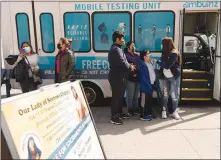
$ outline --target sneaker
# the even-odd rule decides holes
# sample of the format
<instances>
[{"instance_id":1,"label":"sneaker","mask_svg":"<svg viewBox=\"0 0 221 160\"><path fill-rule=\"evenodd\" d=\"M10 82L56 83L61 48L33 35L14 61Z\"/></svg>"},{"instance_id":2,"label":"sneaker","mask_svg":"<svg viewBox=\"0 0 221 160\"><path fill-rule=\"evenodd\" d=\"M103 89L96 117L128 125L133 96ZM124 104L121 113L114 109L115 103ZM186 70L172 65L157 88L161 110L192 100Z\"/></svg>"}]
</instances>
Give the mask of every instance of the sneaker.
<instances>
[{"instance_id":1,"label":"sneaker","mask_svg":"<svg viewBox=\"0 0 221 160\"><path fill-rule=\"evenodd\" d=\"M127 113L128 114L122 113L121 113L119 118L122 119L129 119L130 117L131 116Z\"/></svg>"},{"instance_id":2,"label":"sneaker","mask_svg":"<svg viewBox=\"0 0 221 160\"><path fill-rule=\"evenodd\" d=\"M166 111L162 111L162 118L165 119L167 118L167 114Z\"/></svg>"},{"instance_id":3,"label":"sneaker","mask_svg":"<svg viewBox=\"0 0 221 160\"><path fill-rule=\"evenodd\" d=\"M140 115L140 108L136 107L134 110L134 115Z\"/></svg>"},{"instance_id":4,"label":"sneaker","mask_svg":"<svg viewBox=\"0 0 221 160\"><path fill-rule=\"evenodd\" d=\"M134 114L134 110L133 109L129 109L128 112L131 116L132 116L136 115Z\"/></svg>"},{"instance_id":5,"label":"sneaker","mask_svg":"<svg viewBox=\"0 0 221 160\"><path fill-rule=\"evenodd\" d=\"M118 117L113 117L110 119L110 123L118 125L122 125L123 124L122 120Z\"/></svg>"},{"instance_id":6,"label":"sneaker","mask_svg":"<svg viewBox=\"0 0 221 160\"><path fill-rule=\"evenodd\" d=\"M156 119L158 117L154 114L151 115L153 119Z\"/></svg>"},{"instance_id":7,"label":"sneaker","mask_svg":"<svg viewBox=\"0 0 221 160\"><path fill-rule=\"evenodd\" d=\"M181 119L180 118L179 113L178 115L178 110L175 110L173 113L173 117L177 120Z\"/></svg>"},{"instance_id":8,"label":"sneaker","mask_svg":"<svg viewBox=\"0 0 221 160\"><path fill-rule=\"evenodd\" d=\"M150 121L154 118L150 115L147 116L141 117L140 116L140 120L144 120L145 122L145 120Z\"/></svg>"}]
</instances>

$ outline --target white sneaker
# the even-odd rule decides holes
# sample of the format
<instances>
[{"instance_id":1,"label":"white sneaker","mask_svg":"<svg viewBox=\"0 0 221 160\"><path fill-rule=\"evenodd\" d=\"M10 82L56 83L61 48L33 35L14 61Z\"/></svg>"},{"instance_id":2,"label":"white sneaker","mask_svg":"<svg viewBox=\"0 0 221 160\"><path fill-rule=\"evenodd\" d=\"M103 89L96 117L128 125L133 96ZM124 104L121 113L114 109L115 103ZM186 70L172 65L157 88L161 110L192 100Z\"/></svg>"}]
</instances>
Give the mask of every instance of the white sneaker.
<instances>
[{"instance_id":1,"label":"white sneaker","mask_svg":"<svg viewBox=\"0 0 221 160\"><path fill-rule=\"evenodd\" d=\"M173 117L177 120L181 119L180 118L179 113L178 115L178 110L176 109L173 113Z\"/></svg>"},{"instance_id":2,"label":"white sneaker","mask_svg":"<svg viewBox=\"0 0 221 160\"><path fill-rule=\"evenodd\" d=\"M162 111L162 118L165 119L167 118L167 114L166 111Z\"/></svg>"}]
</instances>

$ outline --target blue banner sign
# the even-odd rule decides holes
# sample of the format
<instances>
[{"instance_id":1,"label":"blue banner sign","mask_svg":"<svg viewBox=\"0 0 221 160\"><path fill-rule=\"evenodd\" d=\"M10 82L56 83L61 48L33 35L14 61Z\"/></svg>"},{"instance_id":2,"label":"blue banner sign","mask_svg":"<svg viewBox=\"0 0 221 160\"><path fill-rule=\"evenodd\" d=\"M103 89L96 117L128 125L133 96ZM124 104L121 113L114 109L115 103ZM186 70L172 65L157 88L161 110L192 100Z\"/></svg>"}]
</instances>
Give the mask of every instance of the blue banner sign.
<instances>
[{"instance_id":1,"label":"blue banner sign","mask_svg":"<svg viewBox=\"0 0 221 160\"><path fill-rule=\"evenodd\" d=\"M76 79L107 79L108 77L110 67L109 66L108 57L106 56L96 56L98 57L90 56L77 56L76 59L76 64L74 70L74 75ZM40 56L40 72L43 79L54 79L55 77L55 70L54 72L55 64L55 57L44 57ZM159 70L159 66L156 64L154 64L154 68ZM160 57L156 57L156 59L160 60Z\"/></svg>"}]
</instances>

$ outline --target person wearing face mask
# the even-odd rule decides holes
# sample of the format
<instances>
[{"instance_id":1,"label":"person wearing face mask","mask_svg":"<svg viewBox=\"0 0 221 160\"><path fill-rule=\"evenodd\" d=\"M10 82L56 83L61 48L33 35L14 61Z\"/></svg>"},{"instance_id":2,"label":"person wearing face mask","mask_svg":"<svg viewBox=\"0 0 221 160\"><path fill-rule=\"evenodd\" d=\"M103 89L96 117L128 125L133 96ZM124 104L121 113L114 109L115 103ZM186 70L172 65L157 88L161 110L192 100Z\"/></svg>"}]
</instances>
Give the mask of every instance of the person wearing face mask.
<instances>
[{"instance_id":1,"label":"person wearing face mask","mask_svg":"<svg viewBox=\"0 0 221 160\"><path fill-rule=\"evenodd\" d=\"M73 66L72 58L69 52L70 46L70 42L65 38L60 38L60 39L57 45L58 51L59 49L57 56L56 54L55 71L55 83L61 83L69 80L69 79L73 72Z\"/></svg>"},{"instance_id":2,"label":"person wearing face mask","mask_svg":"<svg viewBox=\"0 0 221 160\"><path fill-rule=\"evenodd\" d=\"M108 59L110 67L108 78L111 87L112 93L111 112L111 116L110 123L119 125L123 124L122 119L128 119L129 115L128 114L124 114L122 110L122 101L124 94L126 86L126 79L129 72L129 71L133 71L137 69L136 68L133 64L129 64L123 51L121 48L125 43L124 38L124 34L118 31L115 31L112 36L113 43L108 54Z\"/></svg>"},{"instance_id":3,"label":"person wearing face mask","mask_svg":"<svg viewBox=\"0 0 221 160\"><path fill-rule=\"evenodd\" d=\"M28 42L23 42L21 46L20 53L20 54L14 64L11 64L15 67L14 69L16 74L14 74L14 79L15 77L16 82L19 82L23 93L24 93L38 89L37 88L37 84L38 83L34 82L34 77L33 79L34 74L39 72L39 68L38 63L39 59L38 54L36 54L33 50L32 45Z\"/></svg>"},{"instance_id":4,"label":"person wearing face mask","mask_svg":"<svg viewBox=\"0 0 221 160\"><path fill-rule=\"evenodd\" d=\"M125 54L128 62L136 66L136 70L132 71L129 72L127 79L126 96L126 101L128 109L128 113L133 116L135 114L139 114L138 99L139 94L140 90L140 85L139 81L140 69L139 63L140 59L138 55L135 52L135 46L134 42L130 41L126 44L126 47L124 51Z\"/></svg>"}]
</instances>

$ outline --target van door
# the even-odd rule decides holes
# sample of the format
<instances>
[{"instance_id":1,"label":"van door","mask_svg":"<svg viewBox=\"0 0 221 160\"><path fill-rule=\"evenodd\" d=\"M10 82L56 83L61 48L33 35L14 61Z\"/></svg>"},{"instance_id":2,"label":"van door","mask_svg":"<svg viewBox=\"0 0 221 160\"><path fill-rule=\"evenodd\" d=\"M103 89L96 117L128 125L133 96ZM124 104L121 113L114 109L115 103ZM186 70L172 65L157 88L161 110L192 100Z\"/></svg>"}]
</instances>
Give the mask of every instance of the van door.
<instances>
[{"instance_id":1,"label":"van door","mask_svg":"<svg viewBox=\"0 0 221 160\"><path fill-rule=\"evenodd\" d=\"M24 2L14 1L7 1L3 2L2 3L2 11L1 9L2 14L1 19L2 17L2 24L3 24L1 29L2 33L2 38L3 42L2 42L4 54L3 58L4 57L5 58L10 54L11 54L15 55L20 53L21 44L24 42L30 42L32 46L34 51L36 51L36 43L34 31L33 17L32 2L28 1ZM14 79L11 79L11 84L12 88L17 89L21 88L20 87L19 83L16 83ZM12 66L6 64L6 68L8 69L12 69Z\"/></svg>"},{"instance_id":2,"label":"van door","mask_svg":"<svg viewBox=\"0 0 221 160\"><path fill-rule=\"evenodd\" d=\"M221 73L220 69L221 63L221 53L220 42L221 44L220 37L220 33L221 35L220 29L221 25L220 27L220 9L218 13L219 18L218 25L217 40L216 47L215 62L215 74L214 83L213 98L220 102L221 102L221 95L220 97L221 89L221 83L220 85L221 78L220 71Z\"/></svg>"},{"instance_id":3,"label":"van door","mask_svg":"<svg viewBox=\"0 0 221 160\"><path fill-rule=\"evenodd\" d=\"M179 52L182 56L183 54L183 48L184 42L183 44L184 40L184 33L183 35L184 31L183 33L184 27L184 19L185 9L184 9L180 11L180 16L179 31L179 45L178 43ZM182 96L181 87L182 89L182 83L180 83L179 93L178 91L179 95L180 99L179 97L180 100ZM182 69L181 72L183 71Z\"/></svg>"},{"instance_id":4,"label":"van door","mask_svg":"<svg viewBox=\"0 0 221 160\"><path fill-rule=\"evenodd\" d=\"M59 13L59 2L34 2L34 6L36 21L37 40L38 44L38 52L40 56L39 64L42 77L44 80L44 85L52 83L52 81L54 78L54 74L55 58L57 51L57 45L56 45L58 41L61 36L60 20Z\"/></svg>"}]
</instances>

